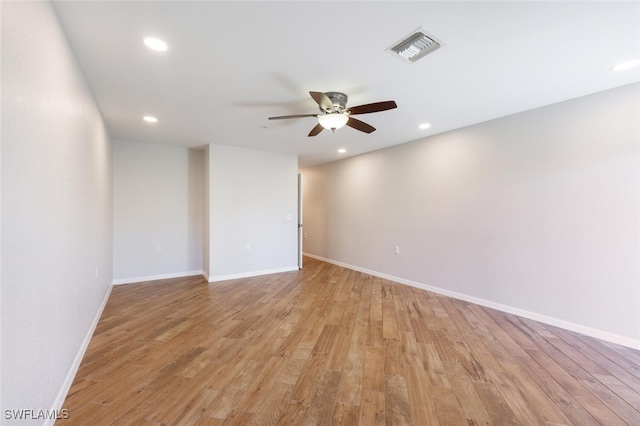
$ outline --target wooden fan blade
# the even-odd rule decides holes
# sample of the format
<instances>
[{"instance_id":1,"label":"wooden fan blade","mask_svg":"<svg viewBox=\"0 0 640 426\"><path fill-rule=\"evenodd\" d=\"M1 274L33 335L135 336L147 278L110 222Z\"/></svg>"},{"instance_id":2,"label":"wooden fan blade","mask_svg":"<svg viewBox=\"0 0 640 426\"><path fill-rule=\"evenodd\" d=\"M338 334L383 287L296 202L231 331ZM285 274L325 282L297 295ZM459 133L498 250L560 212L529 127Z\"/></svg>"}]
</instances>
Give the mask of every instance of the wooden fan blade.
<instances>
[{"instance_id":1,"label":"wooden fan blade","mask_svg":"<svg viewBox=\"0 0 640 426\"><path fill-rule=\"evenodd\" d=\"M352 117L349 117L349 119L346 124L346 125L351 127L357 130L367 133L371 133L376 130L375 128L368 124Z\"/></svg>"},{"instance_id":2,"label":"wooden fan blade","mask_svg":"<svg viewBox=\"0 0 640 426\"><path fill-rule=\"evenodd\" d=\"M308 135L308 137L312 137L315 136L321 132L324 128L324 127L319 124L317 124L311 131Z\"/></svg>"},{"instance_id":3,"label":"wooden fan blade","mask_svg":"<svg viewBox=\"0 0 640 426\"><path fill-rule=\"evenodd\" d=\"M299 114L297 115L291 115L281 116L269 117L268 119L272 120L281 119L301 118L304 117L316 117L320 114Z\"/></svg>"},{"instance_id":4,"label":"wooden fan blade","mask_svg":"<svg viewBox=\"0 0 640 426\"><path fill-rule=\"evenodd\" d=\"M320 92L312 92L312 91L308 93L311 95L312 99L313 98L323 111L325 111L333 109L333 104L331 100L324 93Z\"/></svg>"},{"instance_id":5,"label":"wooden fan blade","mask_svg":"<svg viewBox=\"0 0 640 426\"><path fill-rule=\"evenodd\" d=\"M392 109L397 108L397 104L393 101L384 101L382 102L378 102L367 104L357 106L348 108L351 115L358 114L362 114L378 112Z\"/></svg>"}]
</instances>

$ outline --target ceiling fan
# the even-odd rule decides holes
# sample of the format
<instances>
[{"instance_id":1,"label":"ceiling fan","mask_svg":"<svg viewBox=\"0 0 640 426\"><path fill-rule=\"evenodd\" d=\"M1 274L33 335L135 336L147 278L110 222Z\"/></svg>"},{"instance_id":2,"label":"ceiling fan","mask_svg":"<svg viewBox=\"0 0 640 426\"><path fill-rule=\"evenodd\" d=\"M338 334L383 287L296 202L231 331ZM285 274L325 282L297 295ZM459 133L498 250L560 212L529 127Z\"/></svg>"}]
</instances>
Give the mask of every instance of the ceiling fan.
<instances>
[{"instance_id":1,"label":"ceiling fan","mask_svg":"<svg viewBox=\"0 0 640 426\"><path fill-rule=\"evenodd\" d=\"M348 97L344 93L338 92L315 92L311 91L309 94L319 106L321 114L303 114L269 117L270 120L309 117L317 117L318 123L311 131L308 135L310 137L315 136L325 129L330 129L335 132L336 129L340 129L346 125L355 129L369 134L377 129L364 122L352 117L352 115L363 114L378 112L396 108L397 106L394 101L387 101L371 103L348 108L346 106Z\"/></svg>"}]
</instances>

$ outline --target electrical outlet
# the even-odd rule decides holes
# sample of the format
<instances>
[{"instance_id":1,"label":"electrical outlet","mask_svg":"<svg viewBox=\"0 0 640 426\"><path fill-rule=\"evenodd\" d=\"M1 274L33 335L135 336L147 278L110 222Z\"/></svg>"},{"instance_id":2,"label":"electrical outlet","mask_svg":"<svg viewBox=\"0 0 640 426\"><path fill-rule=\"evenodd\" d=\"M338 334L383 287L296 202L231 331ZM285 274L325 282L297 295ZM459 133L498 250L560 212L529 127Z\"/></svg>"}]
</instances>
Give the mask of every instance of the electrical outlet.
<instances>
[{"instance_id":1,"label":"electrical outlet","mask_svg":"<svg viewBox=\"0 0 640 426\"><path fill-rule=\"evenodd\" d=\"M395 247L394 251L396 255L399 255L400 254L400 250L399 246L395 246Z\"/></svg>"},{"instance_id":2,"label":"electrical outlet","mask_svg":"<svg viewBox=\"0 0 640 426\"><path fill-rule=\"evenodd\" d=\"M248 243L245 244L245 248L248 252L250 249L250 244Z\"/></svg>"}]
</instances>

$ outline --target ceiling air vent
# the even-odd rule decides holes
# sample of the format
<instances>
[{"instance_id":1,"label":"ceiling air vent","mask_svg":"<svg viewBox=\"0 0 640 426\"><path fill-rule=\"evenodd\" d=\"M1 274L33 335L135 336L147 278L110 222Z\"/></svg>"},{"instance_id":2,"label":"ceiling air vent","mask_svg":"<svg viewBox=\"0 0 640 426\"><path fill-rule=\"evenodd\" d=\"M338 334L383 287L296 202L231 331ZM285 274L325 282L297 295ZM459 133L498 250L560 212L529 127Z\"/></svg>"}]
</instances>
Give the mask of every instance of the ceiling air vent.
<instances>
[{"instance_id":1,"label":"ceiling air vent","mask_svg":"<svg viewBox=\"0 0 640 426\"><path fill-rule=\"evenodd\" d=\"M421 28L419 28L398 42L385 50L391 54L403 60L412 63L432 52L438 49L443 43L441 42Z\"/></svg>"}]
</instances>

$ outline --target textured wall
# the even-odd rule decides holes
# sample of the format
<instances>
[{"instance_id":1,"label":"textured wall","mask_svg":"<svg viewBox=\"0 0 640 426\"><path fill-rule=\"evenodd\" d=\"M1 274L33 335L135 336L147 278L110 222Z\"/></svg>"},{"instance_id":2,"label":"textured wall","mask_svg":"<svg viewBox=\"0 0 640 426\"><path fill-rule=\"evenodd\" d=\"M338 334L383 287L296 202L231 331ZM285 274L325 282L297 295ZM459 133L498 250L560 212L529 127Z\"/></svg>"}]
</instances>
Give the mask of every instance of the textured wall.
<instances>
[{"instance_id":1,"label":"textured wall","mask_svg":"<svg viewBox=\"0 0 640 426\"><path fill-rule=\"evenodd\" d=\"M505 117L414 142L303 170L304 196L305 252L329 259L510 308L605 333L629 344L640 345L640 233L638 219L640 212L640 86L635 84ZM400 255L393 254L396 246L400 247Z\"/></svg>"},{"instance_id":2,"label":"textured wall","mask_svg":"<svg viewBox=\"0 0 640 426\"><path fill-rule=\"evenodd\" d=\"M158 277L202 272L203 266L202 258L204 175L204 151L171 146L115 140L113 149L114 181L114 239L113 243L114 277L116 283L123 281L138 281Z\"/></svg>"},{"instance_id":3,"label":"textured wall","mask_svg":"<svg viewBox=\"0 0 640 426\"><path fill-rule=\"evenodd\" d=\"M297 156L212 144L209 147L209 239L209 267L208 276L212 279L264 272L297 269Z\"/></svg>"},{"instance_id":4,"label":"textured wall","mask_svg":"<svg viewBox=\"0 0 640 426\"><path fill-rule=\"evenodd\" d=\"M1 131L2 233L2 301L1 345L2 351L1 379L3 424L11 424L3 410L47 410L60 405L78 362L77 357L112 282L111 234L112 226L111 141L90 91L63 34L49 2L2 2L2 127ZM20 424L31 424L27 421L16 421ZM42 418L32 423L42 424Z\"/></svg>"}]
</instances>

